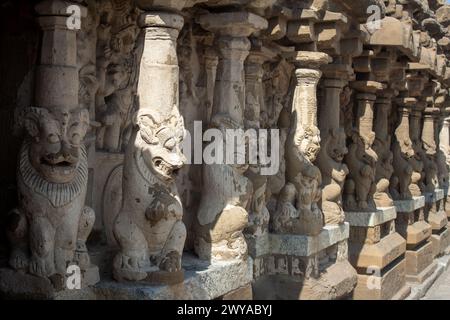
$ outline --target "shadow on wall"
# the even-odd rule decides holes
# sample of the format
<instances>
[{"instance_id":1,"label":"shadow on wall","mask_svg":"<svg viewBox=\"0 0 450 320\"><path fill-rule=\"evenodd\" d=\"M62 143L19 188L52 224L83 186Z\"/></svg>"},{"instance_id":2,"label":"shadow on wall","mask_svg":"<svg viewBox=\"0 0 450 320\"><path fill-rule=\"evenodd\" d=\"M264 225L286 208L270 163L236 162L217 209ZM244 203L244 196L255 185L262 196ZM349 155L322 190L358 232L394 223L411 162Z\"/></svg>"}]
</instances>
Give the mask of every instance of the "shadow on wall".
<instances>
[{"instance_id":1,"label":"shadow on wall","mask_svg":"<svg viewBox=\"0 0 450 320\"><path fill-rule=\"evenodd\" d=\"M33 95L33 67L37 59L39 44L39 29L34 19L34 5L38 2L31 0L0 0L0 43L0 73L2 81L0 87L0 218L0 258L6 254L6 244L4 224L8 211L15 207L17 203L16 184L16 172L17 156L22 138L15 134L14 125L14 109L32 104Z\"/></svg>"}]
</instances>

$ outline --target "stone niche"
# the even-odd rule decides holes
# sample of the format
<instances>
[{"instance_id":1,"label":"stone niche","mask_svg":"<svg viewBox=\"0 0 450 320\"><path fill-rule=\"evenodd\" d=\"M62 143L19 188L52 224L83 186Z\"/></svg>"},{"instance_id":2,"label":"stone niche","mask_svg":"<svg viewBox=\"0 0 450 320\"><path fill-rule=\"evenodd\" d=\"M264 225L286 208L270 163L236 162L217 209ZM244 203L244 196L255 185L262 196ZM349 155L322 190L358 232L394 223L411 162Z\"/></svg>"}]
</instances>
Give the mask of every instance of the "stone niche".
<instances>
[{"instance_id":1,"label":"stone niche","mask_svg":"<svg viewBox=\"0 0 450 320\"><path fill-rule=\"evenodd\" d=\"M400 299L416 296L443 268L436 259L449 254L448 185L450 158L448 115L450 64L449 6L437 1L419 6L417 1L337 0L73 0L9 1L2 5L0 39L9 45L0 48L0 73L8 79L0 90L0 281L0 297L36 299L289 299L298 300L352 299ZM257 161L206 163L203 154L226 144L229 130L254 131L266 154L257 156ZM68 267L79 267L81 290L69 290L71 276ZM368 22L367 6L378 6L382 21ZM250 139L242 139L243 148L234 153L238 158L255 146ZM269 175L263 174L271 163L260 162L268 156L280 165Z\"/></svg>"}]
</instances>

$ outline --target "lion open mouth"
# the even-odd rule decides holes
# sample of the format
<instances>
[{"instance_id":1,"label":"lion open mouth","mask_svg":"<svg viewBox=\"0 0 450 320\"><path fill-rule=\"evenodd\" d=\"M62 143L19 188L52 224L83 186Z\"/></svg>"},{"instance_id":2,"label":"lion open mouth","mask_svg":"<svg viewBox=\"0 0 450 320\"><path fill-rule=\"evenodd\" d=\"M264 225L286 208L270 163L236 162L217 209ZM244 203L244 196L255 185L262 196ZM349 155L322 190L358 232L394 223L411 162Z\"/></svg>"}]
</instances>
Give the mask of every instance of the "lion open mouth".
<instances>
[{"instance_id":1,"label":"lion open mouth","mask_svg":"<svg viewBox=\"0 0 450 320\"><path fill-rule=\"evenodd\" d=\"M163 158L154 158L153 161L154 167L155 169L158 173L159 174L167 179L173 179L178 173L181 167L170 164L162 159Z\"/></svg>"},{"instance_id":2,"label":"lion open mouth","mask_svg":"<svg viewBox=\"0 0 450 320\"><path fill-rule=\"evenodd\" d=\"M58 160L52 160L45 157L43 157L40 161L41 166L50 172L56 173L60 175L69 175L73 173L75 171L76 167L76 163L73 162L66 159Z\"/></svg>"}]
</instances>

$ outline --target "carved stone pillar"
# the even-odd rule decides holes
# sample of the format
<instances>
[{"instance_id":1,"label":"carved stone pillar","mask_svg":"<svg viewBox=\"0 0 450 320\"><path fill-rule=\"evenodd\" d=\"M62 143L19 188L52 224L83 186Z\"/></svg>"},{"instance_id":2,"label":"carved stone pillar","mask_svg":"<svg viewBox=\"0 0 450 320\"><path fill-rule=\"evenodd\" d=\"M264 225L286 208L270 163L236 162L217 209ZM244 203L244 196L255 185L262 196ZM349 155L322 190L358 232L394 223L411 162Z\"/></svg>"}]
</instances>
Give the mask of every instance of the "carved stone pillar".
<instances>
[{"instance_id":1,"label":"carved stone pillar","mask_svg":"<svg viewBox=\"0 0 450 320\"><path fill-rule=\"evenodd\" d=\"M389 133L389 116L391 112L391 100L394 95L393 90L385 90L379 94L375 103L376 116L375 117L375 133L376 137L374 142L373 149L378 156L378 160L376 164L376 172L375 176L376 186L376 191L374 196L374 200L377 207L389 207L393 205L393 201L389 191L390 180L394 170L393 165L393 155L390 148L391 146L391 137Z\"/></svg>"},{"instance_id":2,"label":"carved stone pillar","mask_svg":"<svg viewBox=\"0 0 450 320\"><path fill-rule=\"evenodd\" d=\"M416 98L397 98L398 110L398 124L395 130L392 151L393 149L394 169L394 173L391 184L391 191L395 200L404 200L409 199L413 196L420 196L420 191L417 186L418 178L417 173L414 173L410 161L414 155L414 151L410 137L410 116L411 108L416 102Z\"/></svg>"},{"instance_id":3,"label":"carved stone pillar","mask_svg":"<svg viewBox=\"0 0 450 320\"><path fill-rule=\"evenodd\" d=\"M318 205L321 195L321 174L319 169L313 164L320 149L320 132L317 126L317 86L322 73L319 69L321 65L328 64L331 60L327 54L316 52L305 52L301 51L295 53L292 59L297 68L295 74L297 81L292 102L290 131L286 143L286 177L288 182L280 193L280 198L283 202L283 206L289 203L296 210L291 210L290 215L282 214L285 210L280 207L273 219L273 232L289 234L299 234L313 236L318 235L322 229L324 224L322 213Z\"/></svg>"},{"instance_id":4,"label":"carved stone pillar","mask_svg":"<svg viewBox=\"0 0 450 320\"><path fill-rule=\"evenodd\" d=\"M435 113L439 113L439 109L431 107L427 107L423 113L423 123L422 134L421 138L423 143L424 151L424 155L422 159L424 163L424 170L425 174L424 181L424 192L433 192L438 186L438 175L437 168L435 160L437 149L435 138Z\"/></svg>"},{"instance_id":5,"label":"carved stone pillar","mask_svg":"<svg viewBox=\"0 0 450 320\"><path fill-rule=\"evenodd\" d=\"M321 148L317 159L317 163L322 175L322 196L321 207L323 212L325 225L340 224L344 222L345 218L342 201L342 192L345 179L348 173L348 168L343 162L343 158L347 154L346 139L344 128L340 126L341 101L340 97L345 84L346 70L339 70L339 64L332 69L333 65L329 65L325 77L322 81L322 95L321 108L319 111L319 126L321 134Z\"/></svg>"},{"instance_id":6,"label":"carved stone pillar","mask_svg":"<svg viewBox=\"0 0 450 320\"><path fill-rule=\"evenodd\" d=\"M344 204L346 211L361 211L374 210L376 206L373 199L373 196L376 190L375 177L375 168L378 157L372 148L375 137L373 130L374 110L374 103L376 99L375 91L382 89L382 84L374 81L356 81L351 84L358 92L356 95L357 111L355 118L355 130L351 135L352 142L349 147L349 153L345 156L345 161L349 168L350 173L347 178L345 186L345 200Z\"/></svg>"},{"instance_id":7,"label":"carved stone pillar","mask_svg":"<svg viewBox=\"0 0 450 320\"><path fill-rule=\"evenodd\" d=\"M95 215L91 208L85 207L88 173L87 154L83 140L89 127L89 111L79 105L78 95L79 81L77 62L77 51L76 30L68 30L66 7L72 3L54 0L40 2L36 7L39 24L43 31L42 46L39 65L36 69L35 90L35 106L20 111L19 123L27 133L20 152L17 178L20 202L19 207L10 213L7 235L11 244L11 252L9 264L14 270L21 270L39 277L39 284L33 287L34 280L26 279L23 287L17 289L32 295L39 285L40 294L52 295L51 291L45 291L54 285L58 290L65 289L65 280L70 264L80 268L82 276L81 283L83 287L92 285L99 281L98 267L91 265L86 245L86 241L93 227ZM7 277L12 281L18 281L15 276Z\"/></svg>"},{"instance_id":8,"label":"carved stone pillar","mask_svg":"<svg viewBox=\"0 0 450 320\"><path fill-rule=\"evenodd\" d=\"M223 162L203 166L203 190L195 230L196 236L194 245L197 255L202 259L215 261L222 260L247 259L247 245L242 234L248 223L248 213L246 209L251 197L252 191L251 182L244 175L249 165L235 163L230 164ZM216 45L219 55L211 121L210 126L219 129L226 138L226 129L244 129L244 111L246 104L244 69L244 62L248 55L251 47L248 37L256 31L267 28L267 21L255 14L243 11L205 14L199 17L198 21L203 28L216 34Z\"/></svg>"},{"instance_id":9,"label":"carved stone pillar","mask_svg":"<svg viewBox=\"0 0 450 320\"><path fill-rule=\"evenodd\" d=\"M412 196L420 196L424 188L423 186L423 182L425 174L424 169L424 163L422 159L424 155L423 145L421 137L422 127L422 111L424 110L425 106L423 101L418 101L413 107L411 112L410 121L410 136L412 141L412 145L414 152L414 157L409 158L408 162L412 168L411 183L409 189Z\"/></svg>"},{"instance_id":10,"label":"carved stone pillar","mask_svg":"<svg viewBox=\"0 0 450 320\"><path fill-rule=\"evenodd\" d=\"M275 57L275 53L263 46L261 41L252 39L252 48L246 60L245 65L246 102L244 113L244 125L245 129L259 129L267 122L262 119L263 115L267 116L265 105L265 92L263 84L264 69L263 66L265 62L271 58ZM270 216L269 212L266 206L266 190L268 177L261 174L261 164L250 164L245 176L252 182L253 190L249 211L249 224L245 231L250 254L252 254L254 245L253 241L262 236L267 234ZM258 139L262 138L257 131ZM266 145L269 146L269 141L265 141Z\"/></svg>"},{"instance_id":11,"label":"carved stone pillar","mask_svg":"<svg viewBox=\"0 0 450 320\"><path fill-rule=\"evenodd\" d=\"M181 258L187 231L182 221L183 209L175 182L175 175L186 161L179 148L184 136L184 123L179 111L179 69L176 48L178 35L184 23L183 17L177 11L183 8L185 1L161 1L141 0L136 3L143 12L138 21L142 29L139 46L140 54L139 76L137 90L138 110L134 116L133 131L125 156L123 182L123 201L122 208L114 224L114 234L120 248L113 262L113 275L116 280L146 281L165 284L183 281L183 271L181 267Z\"/></svg>"}]
</instances>

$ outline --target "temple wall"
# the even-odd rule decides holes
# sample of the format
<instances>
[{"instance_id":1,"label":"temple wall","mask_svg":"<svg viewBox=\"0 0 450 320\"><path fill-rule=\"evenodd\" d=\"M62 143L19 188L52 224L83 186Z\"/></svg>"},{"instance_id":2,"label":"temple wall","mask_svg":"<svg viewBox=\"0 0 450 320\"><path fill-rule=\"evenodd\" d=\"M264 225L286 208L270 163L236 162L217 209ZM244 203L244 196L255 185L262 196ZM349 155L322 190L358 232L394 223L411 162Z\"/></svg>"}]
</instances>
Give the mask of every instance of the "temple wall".
<instances>
[{"instance_id":1,"label":"temple wall","mask_svg":"<svg viewBox=\"0 0 450 320\"><path fill-rule=\"evenodd\" d=\"M147 0L24 1L6 1L0 12L1 24L0 74L6 79L0 90L0 228L0 277L0 296L55 299L77 297L96 299L214 299L218 298L273 299L400 299L421 296L424 284L444 270L438 257L448 257L450 241L447 201L449 169L450 6L437 1L363 0L357 4L344 0L265 1ZM206 163L203 155L217 145L223 152L229 130L255 130L258 139L243 140L244 152L261 143L278 155L276 172L264 174L270 164L251 161ZM65 288L69 264L82 269L82 288L75 293ZM131 282L147 287L144 298ZM16 278L25 285L14 288ZM184 290L171 290L182 282ZM204 133L215 137L201 141Z\"/></svg>"}]
</instances>

